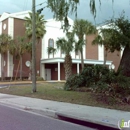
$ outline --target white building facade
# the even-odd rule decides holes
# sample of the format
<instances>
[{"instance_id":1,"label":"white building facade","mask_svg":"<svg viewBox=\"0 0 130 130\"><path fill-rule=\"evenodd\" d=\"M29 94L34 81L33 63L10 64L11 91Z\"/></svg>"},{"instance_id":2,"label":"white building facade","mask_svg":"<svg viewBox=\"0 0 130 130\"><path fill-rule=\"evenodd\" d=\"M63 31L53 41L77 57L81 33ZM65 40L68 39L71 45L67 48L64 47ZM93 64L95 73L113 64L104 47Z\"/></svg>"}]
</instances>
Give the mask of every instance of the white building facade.
<instances>
[{"instance_id":1,"label":"white building facade","mask_svg":"<svg viewBox=\"0 0 130 130\"><path fill-rule=\"evenodd\" d=\"M37 68L37 73L46 80L56 80L60 81L61 80L65 80L64 61L65 54L63 54L60 49L54 54L48 54L46 49L50 46L56 48L56 41L60 38L65 37L65 33L61 28L61 22L59 22L54 19L48 19L50 20L45 20L47 21L45 26L46 28L46 33L42 39L41 40L41 44L39 47L40 53L41 53L39 57L35 57L37 58L37 64L40 64ZM25 12L13 13L14 14L3 13L1 17L0 18L0 34L4 33L8 34L14 38L15 38L17 34L19 36L25 34L25 28L21 33L22 26L25 24L23 24L25 16L29 16L27 13L31 11L23 11ZM97 64L102 65L104 60L104 47L99 45L97 45L96 49L95 47L91 47L91 39L90 42L86 44L83 48L83 51L84 63L88 65L95 65ZM19 63L14 61L14 57L7 52L6 61L5 59L6 65L5 69L6 71L6 77L13 77L17 74L13 72L15 71L17 67L15 66ZM71 51L72 60L73 64L72 69L73 74L75 74L80 73L81 67L81 60L80 53L76 54L74 50L72 53ZM24 64L31 60L30 58L25 55L26 56L23 56L24 61L23 62L23 70L24 72L28 72L26 76L27 76L29 72L28 73L29 67ZM69 23L71 25L70 30L71 31L73 24L74 21L68 17ZM110 60L105 63L109 66L112 65L112 61ZM0 56L0 64L1 62L1 54ZM0 65L0 73L1 71L1 63ZM1 77L1 72L0 75Z\"/></svg>"}]
</instances>

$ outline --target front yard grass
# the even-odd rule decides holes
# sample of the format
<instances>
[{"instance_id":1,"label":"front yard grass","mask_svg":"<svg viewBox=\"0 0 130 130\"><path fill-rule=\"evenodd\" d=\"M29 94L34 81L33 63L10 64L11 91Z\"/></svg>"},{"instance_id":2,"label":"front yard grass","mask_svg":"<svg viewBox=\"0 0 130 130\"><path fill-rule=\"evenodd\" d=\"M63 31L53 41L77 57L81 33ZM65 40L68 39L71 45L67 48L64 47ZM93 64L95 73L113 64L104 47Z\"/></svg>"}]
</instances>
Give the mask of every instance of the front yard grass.
<instances>
[{"instance_id":1,"label":"front yard grass","mask_svg":"<svg viewBox=\"0 0 130 130\"><path fill-rule=\"evenodd\" d=\"M130 111L130 105L125 103L117 103L113 101L110 101L110 103L108 103L104 100L106 99L102 100L101 101L101 97L95 93L87 92L70 91L66 91L63 89L64 83L40 83L42 84L37 84L37 92L35 93L31 93L31 85L19 86L11 86L6 88L2 88L0 89L0 93L10 94L14 95L30 97L34 98L38 98L46 100L51 100L63 102L66 102L78 104L91 106L100 107L108 108L113 109L117 109L121 110Z\"/></svg>"}]
</instances>

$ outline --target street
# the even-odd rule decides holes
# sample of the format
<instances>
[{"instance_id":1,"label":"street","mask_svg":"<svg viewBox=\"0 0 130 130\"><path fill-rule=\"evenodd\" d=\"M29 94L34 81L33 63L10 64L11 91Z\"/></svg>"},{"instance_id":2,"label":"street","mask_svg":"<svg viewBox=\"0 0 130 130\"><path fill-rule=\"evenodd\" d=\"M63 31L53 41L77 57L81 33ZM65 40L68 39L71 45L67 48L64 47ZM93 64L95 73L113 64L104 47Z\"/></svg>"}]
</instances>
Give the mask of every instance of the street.
<instances>
[{"instance_id":1,"label":"street","mask_svg":"<svg viewBox=\"0 0 130 130\"><path fill-rule=\"evenodd\" d=\"M93 129L82 126L70 123L55 119L48 117L41 115L43 116L30 112L29 112L22 110L17 109L5 106L6 105L0 105L0 130L95 130Z\"/></svg>"}]
</instances>

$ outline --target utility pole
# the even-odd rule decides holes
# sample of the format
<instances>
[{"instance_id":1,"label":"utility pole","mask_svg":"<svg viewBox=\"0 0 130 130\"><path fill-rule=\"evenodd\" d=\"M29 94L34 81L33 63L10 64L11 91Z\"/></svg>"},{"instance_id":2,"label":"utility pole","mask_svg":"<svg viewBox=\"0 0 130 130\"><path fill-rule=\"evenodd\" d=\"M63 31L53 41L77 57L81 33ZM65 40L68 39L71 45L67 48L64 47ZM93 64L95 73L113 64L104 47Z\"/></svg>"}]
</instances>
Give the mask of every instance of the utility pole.
<instances>
[{"instance_id":1,"label":"utility pole","mask_svg":"<svg viewBox=\"0 0 130 130\"><path fill-rule=\"evenodd\" d=\"M35 22L36 21L35 14L35 0L32 0L32 91L33 93L36 92L36 37Z\"/></svg>"}]
</instances>

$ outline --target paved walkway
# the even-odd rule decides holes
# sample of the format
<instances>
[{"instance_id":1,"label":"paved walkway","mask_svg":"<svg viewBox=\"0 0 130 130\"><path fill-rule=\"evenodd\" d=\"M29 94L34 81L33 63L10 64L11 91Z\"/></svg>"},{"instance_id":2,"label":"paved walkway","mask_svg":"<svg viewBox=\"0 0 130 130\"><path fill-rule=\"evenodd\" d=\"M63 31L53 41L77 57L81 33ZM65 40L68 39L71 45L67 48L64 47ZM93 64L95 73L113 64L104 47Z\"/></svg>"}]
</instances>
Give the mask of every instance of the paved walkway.
<instances>
[{"instance_id":1,"label":"paved walkway","mask_svg":"<svg viewBox=\"0 0 130 130\"><path fill-rule=\"evenodd\" d=\"M4 82L5 81L1 82L0 80L0 85L9 84L31 84L33 82L28 80L26 81L16 81ZM65 82L65 80L58 81L56 80L53 80L49 81L37 81L37 83L51 82Z\"/></svg>"},{"instance_id":2,"label":"paved walkway","mask_svg":"<svg viewBox=\"0 0 130 130\"><path fill-rule=\"evenodd\" d=\"M5 94L0 94L0 103L2 103L15 107L26 110L30 110L37 111L49 116L55 117L58 115L62 115L64 116L82 120L92 122L99 124L116 128L118 128L118 120L119 122L122 118L123 119L126 121L130 120L130 112L128 112L117 110L108 109L97 107L93 107L82 105L73 104L69 103L59 102L55 101L45 100L33 98L18 96L11 95Z\"/></svg>"}]
</instances>

